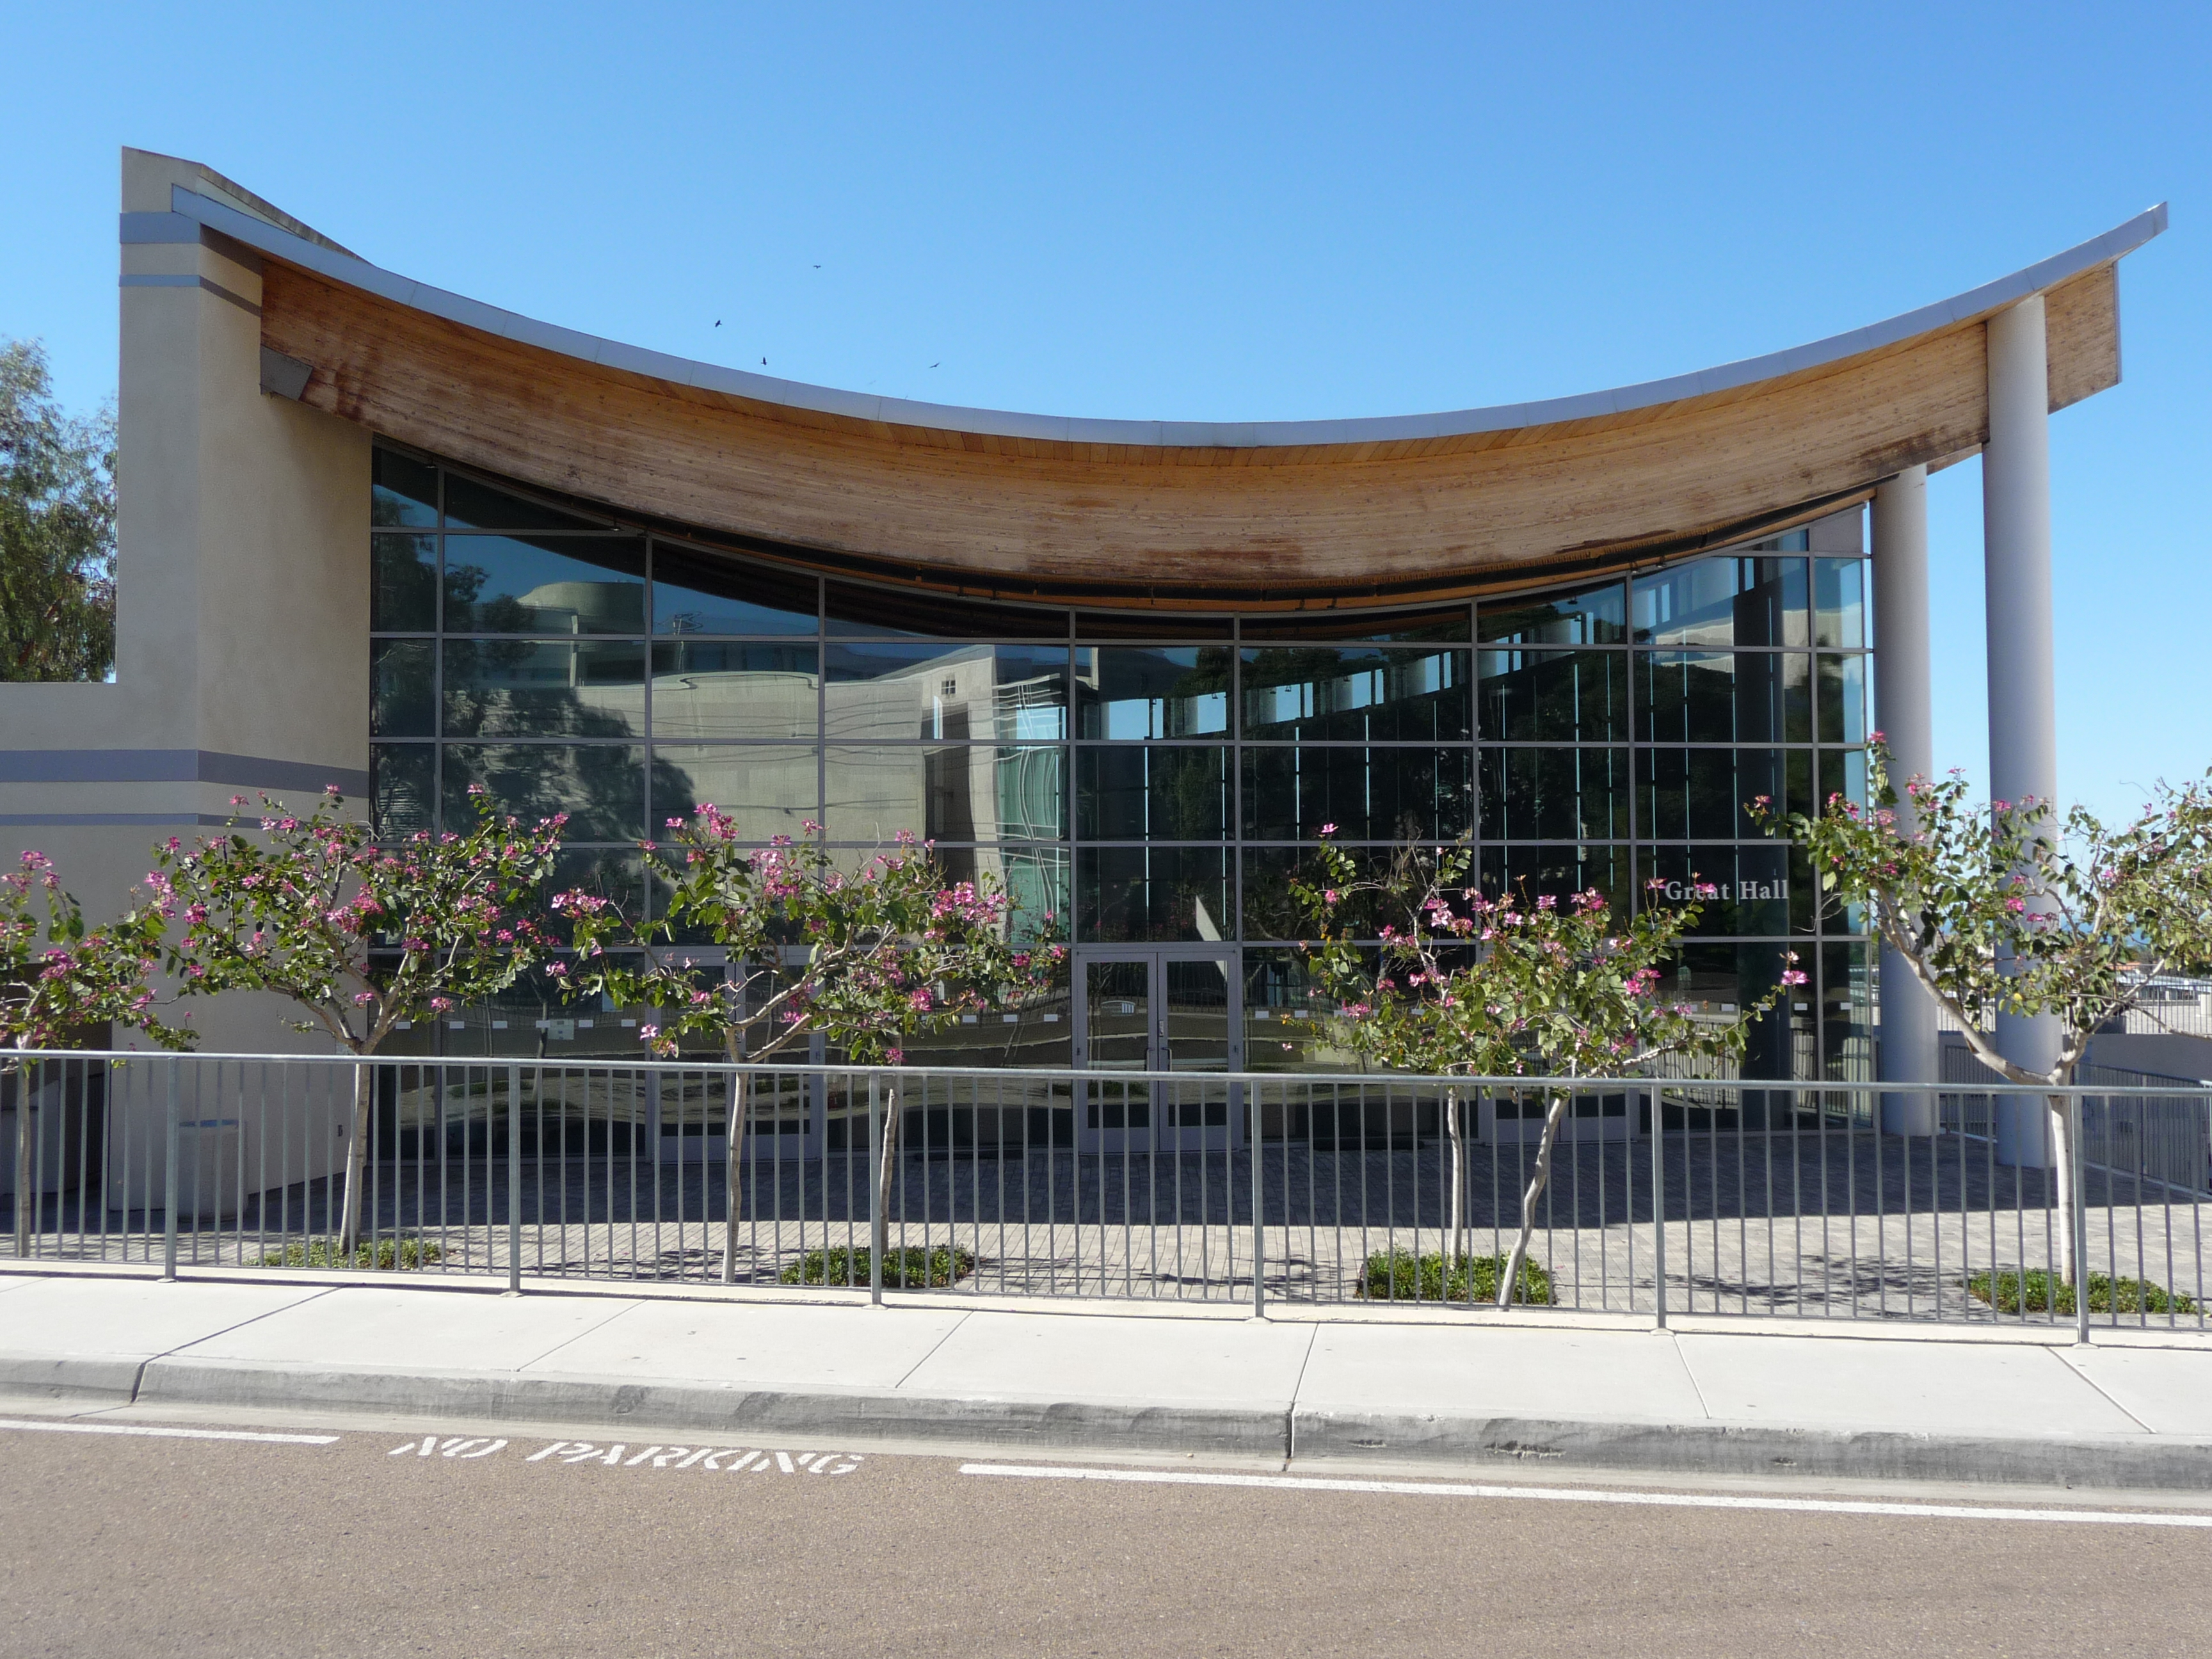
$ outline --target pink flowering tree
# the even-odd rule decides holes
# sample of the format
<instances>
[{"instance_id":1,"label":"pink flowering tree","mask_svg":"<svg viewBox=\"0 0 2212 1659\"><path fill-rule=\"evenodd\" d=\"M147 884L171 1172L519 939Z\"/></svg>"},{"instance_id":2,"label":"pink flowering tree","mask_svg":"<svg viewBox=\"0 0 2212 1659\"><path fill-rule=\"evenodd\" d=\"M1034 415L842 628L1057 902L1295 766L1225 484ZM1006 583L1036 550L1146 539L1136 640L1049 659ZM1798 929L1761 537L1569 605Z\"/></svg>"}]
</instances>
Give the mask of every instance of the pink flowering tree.
<instances>
[{"instance_id":1,"label":"pink flowering tree","mask_svg":"<svg viewBox=\"0 0 2212 1659\"><path fill-rule=\"evenodd\" d=\"M1879 933L1954 1020L1977 1060L2005 1080L2033 1090L2069 1086L2097 1030L2145 1006L2158 975L2212 971L2212 776L2179 789L2161 785L2154 801L2131 823L2114 830L2079 805L2060 820L2052 804L2034 799L1972 804L1963 775L1907 780L1901 797L1891 782L1888 750L1877 732L1868 753L1869 806L1832 794L1818 818L1779 813L1765 796L1752 803L1755 818L1803 845L1827 901L1864 906ZM2055 1017L2061 1034L2055 1063L2041 1071L1999 1053L1992 1030L1996 1014ZM2075 1105L2056 1093L2047 1097L2060 1207L2071 1214ZM2072 1282L2072 1228L2063 1229L2062 1276Z\"/></svg>"},{"instance_id":2,"label":"pink flowering tree","mask_svg":"<svg viewBox=\"0 0 2212 1659\"><path fill-rule=\"evenodd\" d=\"M572 924L576 963L548 969L569 979L573 994L658 1011L640 1033L655 1054L673 1056L685 1035L712 1039L732 1061L768 1060L817 1036L854 1066L892 1067L874 1210L879 1239L888 1212L900 1118L896 1073L916 1038L957 1028L963 1017L1015 1004L1047 989L1060 974L1066 954L1049 914L1030 939L1018 939L1008 897L993 880L948 882L931 846L907 835L848 872L819 843L779 837L767 848L741 843L732 820L709 803L692 820L669 819L670 841L645 848L649 878L666 893L655 921L642 928L605 899L581 891L557 895L554 905ZM747 1120L746 1073L732 1073L724 1277L735 1275L738 1180ZM696 944L711 945L727 963L702 973Z\"/></svg>"},{"instance_id":3,"label":"pink flowering tree","mask_svg":"<svg viewBox=\"0 0 2212 1659\"><path fill-rule=\"evenodd\" d=\"M1351 853L1324 839L1317 879L1294 881L1292 893L1322 942L1305 947L1320 987L1335 1006L1328 1034L1356 1054L1395 1069L1437 1077L1615 1079L1647 1070L1662 1056L1741 1060L1752 1027L1789 988L1806 981L1791 954L1778 988L1735 1015L1719 1018L1659 998L1663 972L1717 889L1700 884L1688 903L1649 906L1623 923L1615 921L1601 892L1488 899L1470 890L1471 848L1399 847L1377 874L1363 874ZM1517 1291L1559 1133L1576 1091L1549 1086L1536 1156L1522 1200L1518 1237L1498 1275L1497 1305L1508 1306ZM1463 1261L1466 1168L1460 1091L1448 1089L1445 1104L1451 1167L1448 1257ZM1353 912L1380 920L1378 944L1360 944L1344 918Z\"/></svg>"},{"instance_id":4,"label":"pink flowering tree","mask_svg":"<svg viewBox=\"0 0 2212 1659\"><path fill-rule=\"evenodd\" d=\"M343 816L343 799L333 786L304 818L264 796L258 836L239 830L186 846L175 837L156 849L157 868L149 878L157 913L182 929L167 951L168 967L187 995L249 990L281 995L300 1011L292 1029L325 1036L366 1061L396 1029L497 994L532 969L556 944L544 921L541 892L560 846L563 816L528 826L497 815L480 787L470 792L477 822L468 834L419 832L397 845L378 846L368 823ZM372 1068L355 1067L356 1121L349 1145L336 1249L349 1260L358 1248Z\"/></svg>"},{"instance_id":5,"label":"pink flowering tree","mask_svg":"<svg viewBox=\"0 0 2212 1659\"><path fill-rule=\"evenodd\" d=\"M164 1022L152 981L162 961L162 924L157 914L137 908L104 927L87 927L78 901L63 888L52 861L37 851L25 851L15 871L0 876L0 1087L16 1089L16 1167L20 1182L31 1170L33 1114L24 1078L25 1052L67 1048L84 1027L115 1024L143 1030L160 1046L173 1049L189 1047L194 1036L185 1027ZM27 1246L29 1210L19 1201L15 1220L19 1255Z\"/></svg>"},{"instance_id":6,"label":"pink flowering tree","mask_svg":"<svg viewBox=\"0 0 2212 1659\"><path fill-rule=\"evenodd\" d=\"M194 1034L161 1020L153 980L161 965L163 930L160 916L149 909L134 909L106 927L87 927L78 901L63 888L52 861L40 852L25 851L16 871L0 876L0 1074L13 1071L21 1051L64 1048L83 1026L114 1024L141 1029L165 1048L189 1048Z\"/></svg>"}]
</instances>

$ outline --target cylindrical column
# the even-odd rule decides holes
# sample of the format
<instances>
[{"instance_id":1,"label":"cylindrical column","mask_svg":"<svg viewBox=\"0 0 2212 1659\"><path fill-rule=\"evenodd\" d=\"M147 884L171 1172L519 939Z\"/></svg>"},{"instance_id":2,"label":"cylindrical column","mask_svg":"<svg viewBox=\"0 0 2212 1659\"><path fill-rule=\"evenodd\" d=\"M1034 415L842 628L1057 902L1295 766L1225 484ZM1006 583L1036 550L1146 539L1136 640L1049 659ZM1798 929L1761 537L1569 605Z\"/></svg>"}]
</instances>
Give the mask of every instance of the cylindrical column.
<instances>
[{"instance_id":1,"label":"cylindrical column","mask_svg":"<svg viewBox=\"0 0 2212 1659\"><path fill-rule=\"evenodd\" d=\"M2014 803L2031 799L2056 803L2057 773L2046 342L2044 301L2037 295L1994 316L1986 325L1989 438L1983 457L1990 783L1993 799ZM2000 1100L1997 1123L1998 1158L2005 1164L2050 1168L2052 1154L2044 1101L2029 1096ZM2045 1072L2056 1063L2062 1035L2055 1015L2026 1018L2000 1015L1996 1036L1999 1051L2019 1065Z\"/></svg>"},{"instance_id":2,"label":"cylindrical column","mask_svg":"<svg viewBox=\"0 0 2212 1659\"><path fill-rule=\"evenodd\" d=\"M1917 821L1904 787L1910 779L1933 776L1932 707L1927 561L1926 467L1915 465L1882 484L1875 496L1871 517L1875 636L1876 708L1887 743L1901 827L1914 828ZM1881 949L1879 987L1881 1002L1878 1077L1884 1082L1932 1084L1940 1080L1937 1012L1934 1000L1893 946ZM1903 1134L1934 1134L1938 1124L1934 1093L1890 1092L1881 1097L1884 1131Z\"/></svg>"}]
</instances>

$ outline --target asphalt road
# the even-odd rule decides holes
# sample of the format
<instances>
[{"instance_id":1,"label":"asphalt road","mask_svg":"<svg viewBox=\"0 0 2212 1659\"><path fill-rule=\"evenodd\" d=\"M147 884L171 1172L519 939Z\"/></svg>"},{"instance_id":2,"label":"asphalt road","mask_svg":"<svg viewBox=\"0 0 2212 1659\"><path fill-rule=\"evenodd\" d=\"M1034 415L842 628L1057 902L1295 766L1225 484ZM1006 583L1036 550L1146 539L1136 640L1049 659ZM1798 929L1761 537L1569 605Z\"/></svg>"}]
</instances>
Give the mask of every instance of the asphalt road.
<instances>
[{"instance_id":1,"label":"asphalt road","mask_svg":"<svg viewBox=\"0 0 2212 1659\"><path fill-rule=\"evenodd\" d=\"M490 1439L397 1431L270 1430L330 1443L86 1434L0 1426L0 1498L9 1536L0 1570L0 1652L9 1656L659 1655L1694 1655L2191 1654L2208 1650L2202 1610L2212 1528L1505 1498L1412 1491L1447 1477L1408 1477L1386 1492L1027 1478L964 1472L961 1459L885 1455L738 1455L722 1445Z\"/></svg>"}]
</instances>

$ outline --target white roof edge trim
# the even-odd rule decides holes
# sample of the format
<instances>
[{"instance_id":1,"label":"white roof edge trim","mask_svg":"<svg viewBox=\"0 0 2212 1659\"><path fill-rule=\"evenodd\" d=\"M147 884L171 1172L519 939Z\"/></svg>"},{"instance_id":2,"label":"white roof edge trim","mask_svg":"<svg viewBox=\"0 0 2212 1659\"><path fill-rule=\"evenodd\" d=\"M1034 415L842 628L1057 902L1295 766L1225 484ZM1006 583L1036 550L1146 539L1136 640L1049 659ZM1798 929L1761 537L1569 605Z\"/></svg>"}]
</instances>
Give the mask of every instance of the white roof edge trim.
<instances>
[{"instance_id":1,"label":"white roof edge trim","mask_svg":"<svg viewBox=\"0 0 2212 1659\"><path fill-rule=\"evenodd\" d=\"M173 210L247 245L337 282L438 317L583 361L772 404L867 421L994 436L1149 447L1266 447L1382 442L1516 429L1642 409L1801 372L2002 308L2131 252L2168 228L2167 204L2162 202L2095 238L1988 284L1875 324L1784 350L1644 383L1529 403L1437 413L1312 421L1200 422L1092 419L941 405L817 386L670 356L533 319L420 283L330 249L210 198L173 185Z\"/></svg>"}]
</instances>

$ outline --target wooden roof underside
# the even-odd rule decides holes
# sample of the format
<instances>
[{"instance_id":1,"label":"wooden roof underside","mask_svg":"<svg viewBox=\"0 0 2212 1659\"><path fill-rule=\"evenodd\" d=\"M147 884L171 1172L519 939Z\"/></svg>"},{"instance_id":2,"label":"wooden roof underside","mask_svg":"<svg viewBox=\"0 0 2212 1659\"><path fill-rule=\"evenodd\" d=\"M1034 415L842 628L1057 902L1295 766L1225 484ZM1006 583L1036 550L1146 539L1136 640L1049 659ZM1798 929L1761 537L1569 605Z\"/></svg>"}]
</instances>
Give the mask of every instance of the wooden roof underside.
<instances>
[{"instance_id":1,"label":"wooden roof underside","mask_svg":"<svg viewBox=\"0 0 2212 1659\"><path fill-rule=\"evenodd\" d=\"M1987 436L1984 318L1970 316L1883 347L1723 392L1549 425L1376 442L1262 447L1091 444L898 425L757 400L610 367L488 332L270 257L264 265L263 343L313 367L301 401L431 453L653 521L696 526L775 557L945 591L1090 604L1297 607L1412 602L1627 564L1765 534L1864 499L1885 477L1972 452ZM2059 409L2116 383L2119 375L2116 265L2106 262L2046 289L2051 408Z\"/></svg>"}]
</instances>

